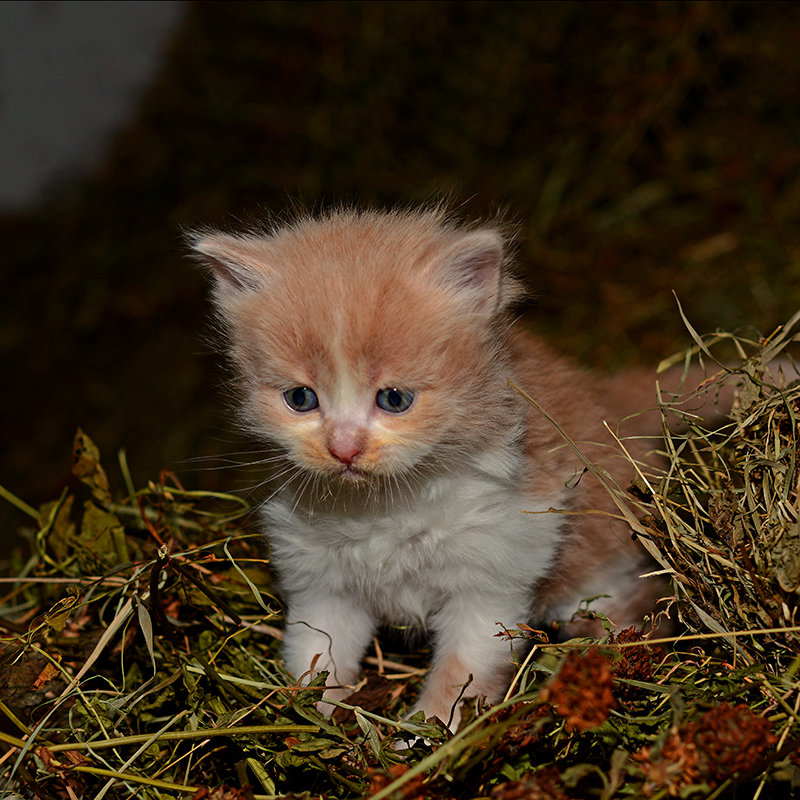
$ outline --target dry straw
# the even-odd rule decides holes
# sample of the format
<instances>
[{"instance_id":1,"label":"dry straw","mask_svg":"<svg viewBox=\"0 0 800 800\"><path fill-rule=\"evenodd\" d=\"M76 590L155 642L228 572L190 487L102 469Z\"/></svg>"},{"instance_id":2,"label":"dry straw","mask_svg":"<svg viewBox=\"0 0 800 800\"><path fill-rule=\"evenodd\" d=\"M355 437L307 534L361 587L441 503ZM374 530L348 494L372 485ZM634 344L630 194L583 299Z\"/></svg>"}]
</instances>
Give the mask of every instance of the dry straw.
<instances>
[{"instance_id":1,"label":"dry straw","mask_svg":"<svg viewBox=\"0 0 800 800\"><path fill-rule=\"evenodd\" d=\"M800 591L797 446L800 393L787 352L800 314L766 340L721 333L701 340L683 357L688 383L698 361L707 375L700 394L660 396L665 438L653 463L632 463L639 476L632 493L614 485L600 468L586 464L606 485L623 517L672 581L671 613L680 619L679 636L658 640L636 629L614 634L602 642L571 641L556 646L531 628L502 631L521 659L505 701L491 709L465 700L462 728L452 736L442 725L404 718L424 671L425 653L396 648L391 636L376 644L361 685L330 721L316 712L319 684L300 688L283 669L279 654L282 606L271 593L268 557L248 525L247 504L234 496L186 491L170 473L137 490L120 458L126 497L115 498L91 440L78 432L71 480L57 499L36 510L1 488L2 496L30 517L27 544L8 559L0 594L0 798L207 798L211 800L265 800L269 798L490 798L775 797L800 784L800 697L797 599ZM714 428L703 423L702 396L729 398L737 385L732 413ZM721 345L733 346L734 357L716 358Z\"/></svg>"},{"instance_id":2,"label":"dry straw","mask_svg":"<svg viewBox=\"0 0 800 800\"><path fill-rule=\"evenodd\" d=\"M644 519L654 555L673 578L680 616L692 629L721 635L720 645L730 650L731 658L745 664L768 664L778 672L792 667L800 652L800 524L798 440L800 433L800 376L788 352L800 314L768 338L755 340L721 333L704 342L691 328L697 357L710 374L699 390L683 396L662 396L667 468L647 477L652 512ZM728 421L715 427L707 427L693 409L693 402L702 394L726 399L736 387ZM711 348L723 344L734 345L739 358L737 364L717 360Z\"/></svg>"}]
</instances>

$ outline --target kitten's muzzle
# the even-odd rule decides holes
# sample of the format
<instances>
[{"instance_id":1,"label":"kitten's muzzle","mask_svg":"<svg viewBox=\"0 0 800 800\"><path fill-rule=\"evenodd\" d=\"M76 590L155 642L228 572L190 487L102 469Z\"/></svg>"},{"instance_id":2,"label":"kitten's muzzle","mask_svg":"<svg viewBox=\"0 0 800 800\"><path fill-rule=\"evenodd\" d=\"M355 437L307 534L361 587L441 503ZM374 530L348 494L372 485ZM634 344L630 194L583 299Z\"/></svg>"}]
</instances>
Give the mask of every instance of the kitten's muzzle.
<instances>
[{"instance_id":1,"label":"kitten's muzzle","mask_svg":"<svg viewBox=\"0 0 800 800\"><path fill-rule=\"evenodd\" d=\"M334 425L328 432L326 444L328 450L332 457L341 464L350 467L363 453L365 442L365 432L362 426L352 423L345 422Z\"/></svg>"},{"instance_id":2,"label":"kitten's muzzle","mask_svg":"<svg viewBox=\"0 0 800 800\"><path fill-rule=\"evenodd\" d=\"M362 452L361 444L354 440L345 440L334 441L328 444L328 450L335 459L346 466L350 467L353 463Z\"/></svg>"},{"instance_id":3,"label":"kitten's muzzle","mask_svg":"<svg viewBox=\"0 0 800 800\"><path fill-rule=\"evenodd\" d=\"M367 472L351 466L344 466L338 473L339 477L344 481L349 482L361 482L369 479L370 475Z\"/></svg>"}]
</instances>

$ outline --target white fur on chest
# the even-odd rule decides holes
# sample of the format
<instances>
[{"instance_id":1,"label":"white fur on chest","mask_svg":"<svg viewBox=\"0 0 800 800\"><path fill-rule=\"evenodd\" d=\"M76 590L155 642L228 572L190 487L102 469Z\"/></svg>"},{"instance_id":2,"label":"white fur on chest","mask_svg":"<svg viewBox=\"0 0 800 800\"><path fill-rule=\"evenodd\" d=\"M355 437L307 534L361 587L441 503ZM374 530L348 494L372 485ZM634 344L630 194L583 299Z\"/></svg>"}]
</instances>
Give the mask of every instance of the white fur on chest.
<instances>
[{"instance_id":1,"label":"white fur on chest","mask_svg":"<svg viewBox=\"0 0 800 800\"><path fill-rule=\"evenodd\" d=\"M340 512L292 513L290 503L280 500L269 503L264 512L274 562L286 593L320 592L357 598L376 618L386 622L422 624L448 600L459 594L524 593L549 570L555 557L563 517L557 514L523 514L522 510L543 510L559 504L560 497L522 498L513 481L470 468L434 478L421 489L385 510L350 515ZM512 625L521 619L504 621Z\"/></svg>"}]
</instances>

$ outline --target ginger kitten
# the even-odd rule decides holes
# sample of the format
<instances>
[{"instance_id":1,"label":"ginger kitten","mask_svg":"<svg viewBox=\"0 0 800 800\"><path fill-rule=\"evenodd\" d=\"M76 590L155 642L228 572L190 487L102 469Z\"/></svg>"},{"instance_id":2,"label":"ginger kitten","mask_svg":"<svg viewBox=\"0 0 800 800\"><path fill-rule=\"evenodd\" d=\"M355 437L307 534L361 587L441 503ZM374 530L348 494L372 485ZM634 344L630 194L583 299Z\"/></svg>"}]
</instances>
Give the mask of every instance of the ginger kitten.
<instances>
[{"instance_id":1,"label":"ginger kitten","mask_svg":"<svg viewBox=\"0 0 800 800\"><path fill-rule=\"evenodd\" d=\"M602 425L653 403L618 379L613 383L575 368L523 331L511 329L508 307L521 293L506 267L503 236L493 227L458 227L440 210L382 212L339 210L317 217L302 217L266 233L196 233L191 246L214 273L213 299L243 386L243 415L253 433L278 447L275 478L278 489L262 510L264 528L287 608L284 656L288 668L298 679L314 667L329 672L327 697L342 698L359 676L361 660L380 622L426 627L432 634L434 651L431 668L416 708L456 725L455 703L471 675L466 694L500 700L513 673L508 642L494 635L504 626L568 619L583 598L611 595L595 605L619 625L640 624L659 587L638 577L648 564L624 526L604 515L526 514L521 511L610 509L608 498L553 429L508 383L511 378L548 410L577 442L611 442ZM604 451L587 446L590 458L601 460Z\"/></svg>"}]
</instances>

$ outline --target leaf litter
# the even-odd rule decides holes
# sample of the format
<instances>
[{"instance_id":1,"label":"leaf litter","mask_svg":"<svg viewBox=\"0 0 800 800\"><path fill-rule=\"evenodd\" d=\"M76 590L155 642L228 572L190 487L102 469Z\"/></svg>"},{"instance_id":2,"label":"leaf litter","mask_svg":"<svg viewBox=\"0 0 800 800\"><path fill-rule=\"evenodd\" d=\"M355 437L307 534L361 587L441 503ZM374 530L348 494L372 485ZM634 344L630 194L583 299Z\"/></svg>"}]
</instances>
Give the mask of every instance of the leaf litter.
<instances>
[{"instance_id":1,"label":"leaf litter","mask_svg":"<svg viewBox=\"0 0 800 800\"><path fill-rule=\"evenodd\" d=\"M678 623L676 636L662 637L657 627L610 632L604 639L551 643L546 633L524 626L497 634L529 647L504 701L490 708L471 698L463 700L461 725L454 735L438 722L405 717L424 674L425 652L393 649L393 638L377 639L362 682L329 720L316 711L322 680L300 685L286 673L279 655L283 609L273 592L268 554L249 520L247 503L233 495L186 490L169 471L137 490L120 455L125 494L115 496L94 444L82 430L75 435L71 476L59 497L36 510L0 486L0 495L31 518L22 546L8 556L0 589L0 798L193 798L197 800L266 800L270 798L362 798L535 800L543 798L791 797L800 789L800 459L800 384L786 348L794 341L800 314L766 338L720 333L702 338L689 326L695 346L669 362L707 366L706 393L724 395L737 386L732 411L717 427L705 427L695 410L697 394L661 392L659 407L665 427L659 467L634 464L640 477L626 492L611 484L596 466L585 463L608 487L622 515L672 583L665 607ZM737 359L717 359L715 349L732 345Z\"/></svg>"}]
</instances>

